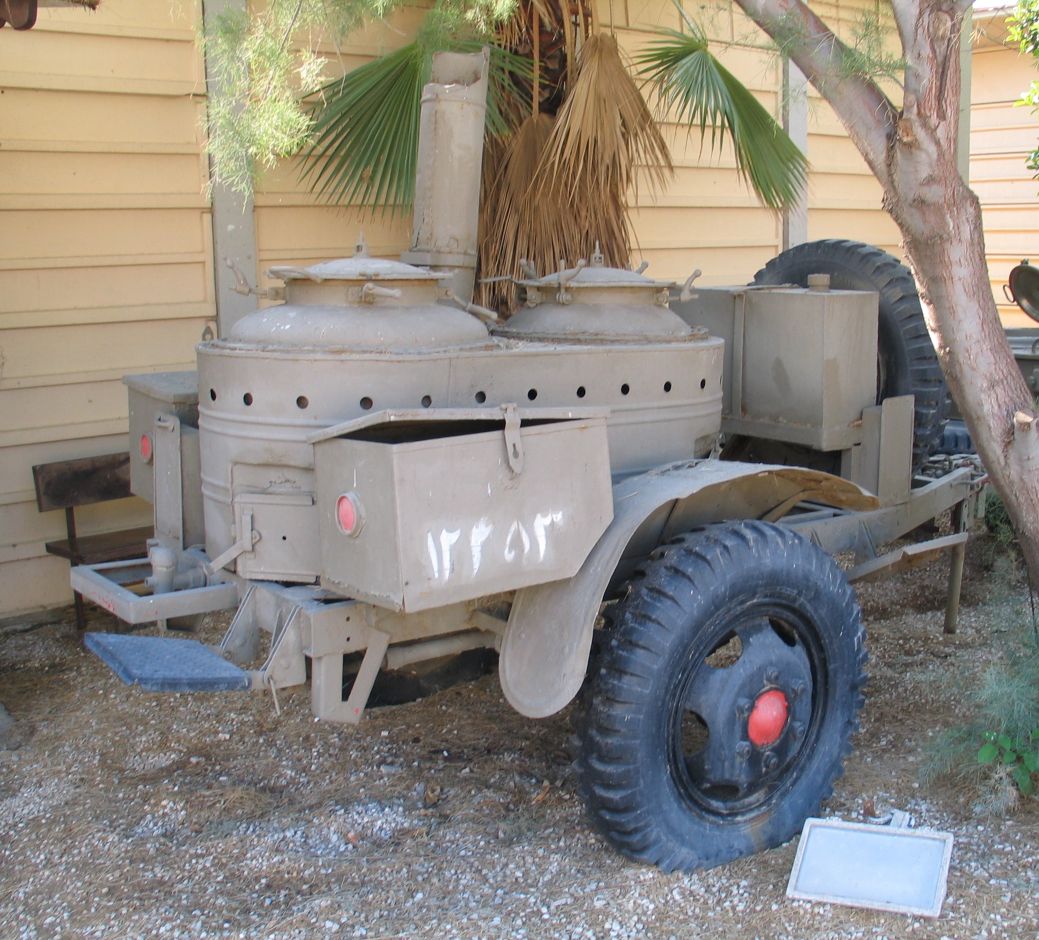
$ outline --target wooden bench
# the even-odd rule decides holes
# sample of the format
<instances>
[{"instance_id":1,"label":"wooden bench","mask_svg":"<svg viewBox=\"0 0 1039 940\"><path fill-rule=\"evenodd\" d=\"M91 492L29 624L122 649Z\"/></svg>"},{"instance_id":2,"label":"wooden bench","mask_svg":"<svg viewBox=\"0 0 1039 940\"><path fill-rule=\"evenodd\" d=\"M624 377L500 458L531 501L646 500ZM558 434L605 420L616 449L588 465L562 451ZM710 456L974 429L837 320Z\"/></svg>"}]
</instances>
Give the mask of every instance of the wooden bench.
<instances>
[{"instance_id":1,"label":"wooden bench","mask_svg":"<svg viewBox=\"0 0 1039 940\"><path fill-rule=\"evenodd\" d=\"M76 528L75 511L77 507L130 497L130 457L126 452L35 465L32 469L38 509L42 512L61 509L65 511L67 538L44 543L48 553L67 559L72 567L81 564L96 564L146 556L146 540L152 537L153 530L151 526L79 537ZM86 624L83 599L77 592L74 597L77 627L82 630Z\"/></svg>"}]
</instances>

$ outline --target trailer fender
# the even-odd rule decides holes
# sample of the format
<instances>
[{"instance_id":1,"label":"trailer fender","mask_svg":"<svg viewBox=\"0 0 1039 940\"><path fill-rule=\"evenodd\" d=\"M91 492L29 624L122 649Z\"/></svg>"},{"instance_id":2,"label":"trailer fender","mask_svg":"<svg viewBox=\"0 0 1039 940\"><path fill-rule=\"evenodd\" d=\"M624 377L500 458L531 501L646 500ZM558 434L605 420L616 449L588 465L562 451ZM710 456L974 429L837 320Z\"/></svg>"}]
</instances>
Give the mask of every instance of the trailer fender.
<instances>
[{"instance_id":1,"label":"trailer fender","mask_svg":"<svg viewBox=\"0 0 1039 940\"><path fill-rule=\"evenodd\" d=\"M562 709L577 694L585 677L594 626L604 595L622 561L643 557L671 536L699 525L739 519L778 520L799 502L811 501L848 510L877 509L878 500L852 483L826 473L801 468L709 460L682 462L627 478L613 487L614 519L574 577L524 589L515 595L500 653L499 676L506 699L521 715L544 718Z\"/></svg>"}]
</instances>

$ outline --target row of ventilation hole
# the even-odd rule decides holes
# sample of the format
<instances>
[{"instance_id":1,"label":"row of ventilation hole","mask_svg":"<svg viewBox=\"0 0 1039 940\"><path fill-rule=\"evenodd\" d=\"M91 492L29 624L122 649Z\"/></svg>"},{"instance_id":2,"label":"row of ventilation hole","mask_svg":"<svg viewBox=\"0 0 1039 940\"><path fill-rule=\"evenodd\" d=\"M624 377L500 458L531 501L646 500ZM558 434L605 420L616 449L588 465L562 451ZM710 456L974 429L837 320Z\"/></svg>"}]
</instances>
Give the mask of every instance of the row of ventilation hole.
<instances>
[{"instance_id":1,"label":"row of ventilation hole","mask_svg":"<svg viewBox=\"0 0 1039 940\"><path fill-rule=\"evenodd\" d=\"M296 406L302 410L309 407L309 399L303 395L296 397ZM360 399L360 407L364 410L370 410L374 403L372 398L365 396ZM251 406L255 400L251 392L246 392L241 399L246 407ZM485 391L476 391L474 398L477 404L485 403L487 397ZM539 391L535 388L530 388L527 393L528 400L533 401L537 399ZM576 398L584 398L588 392L583 384L576 389ZM432 396L426 395L421 398L421 405L427 408L432 406ZM630 387L627 382L620 386L621 395L627 396L630 392ZM664 393L670 393L672 389L671 381L664 381L663 388ZM210 399L215 402L218 396L215 389L209 388ZM701 378L699 385L701 390L706 389L706 378Z\"/></svg>"}]
</instances>

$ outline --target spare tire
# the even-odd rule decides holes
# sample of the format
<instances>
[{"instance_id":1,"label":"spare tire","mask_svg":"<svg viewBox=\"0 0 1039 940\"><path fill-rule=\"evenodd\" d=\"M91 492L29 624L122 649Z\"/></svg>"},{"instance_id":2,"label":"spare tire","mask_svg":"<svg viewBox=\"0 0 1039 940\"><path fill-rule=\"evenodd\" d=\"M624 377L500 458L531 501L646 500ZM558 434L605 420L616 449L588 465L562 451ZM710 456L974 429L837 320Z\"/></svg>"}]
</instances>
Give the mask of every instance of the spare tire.
<instances>
[{"instance_id":1,"label":"spare tire","mask_svg":"<svg viewBox=\"0 0 1039 940\"><path fill-rule=\"evenodd\" d=\"M939 446L948 412L949 397L936 354L926 328L914 279L908 268L891 255L873 246L849 240L827 239L801 244L778 255L754 276L754 284L769 285L792 284L806 286L809 274L829 274L833 289L876 291L879 297L878 352L878 404L886 398L910 394L915 396L915 411L913 445L913 470L919 469Z\"/></svg>"}]
</instances>

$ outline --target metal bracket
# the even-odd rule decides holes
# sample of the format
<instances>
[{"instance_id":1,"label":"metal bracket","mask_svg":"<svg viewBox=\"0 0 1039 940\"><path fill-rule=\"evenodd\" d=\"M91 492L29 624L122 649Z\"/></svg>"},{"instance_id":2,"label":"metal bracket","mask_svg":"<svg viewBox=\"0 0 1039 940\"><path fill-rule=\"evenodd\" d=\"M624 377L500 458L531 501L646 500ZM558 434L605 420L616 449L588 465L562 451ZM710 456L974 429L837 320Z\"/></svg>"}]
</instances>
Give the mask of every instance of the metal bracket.
<instances>
[{"instance_id":1,"label":"metal bracket","mask_svg":"<svg viewBox=\"0 0 1039 940\"><path fill-rule=\"evenodd\" d=\"M250 584L246 590L232 619L219 645L220 651L226 654L231 661L240 665L249 663L257 657L259 648L259 636L260 628L257 622L255 611L255 599L256 585Z\"/></svg>"},{"instance_id":2,"label":"metal bracket","mask_svg":"<svg viewBox=\"0 0 1039 940\"><path fill-rule=\"evenodd\" d=\"M312 658L312 678L311 683L312 709L319 720L355 724L359 723L375 680L382 665L389 642L389 636L383 632L369 628L367 637L368 645L346 702L342 700L343 664L343 654L339 652Z\"/></svg>"},{"instance_id":3,"label":"metal bracket","mask_svg":"<svg viewBox=\"0 0 1039 940\"><path fill-rule=\"evenodd\" d=\"M558 281L557 302L566 305L572 303L573 299L573 294L568 289L570 284L587 265L587 259L579 259L573 269L567 272L565 268L565 260L560 258L560 270L557 276Z\"/></svg>"},{"instance_id":4,"label":"metal bracket","mask_svg":"<svg viewBox=\"0 0 1039 940\"><path fill-rule=\"evenodd\" d=\"M124 585L139 584L151 573L151 567L146 558L127 561L75 567L71 572L71 585L73 589L127 623L136 624L227 609L238 604L238 589L235 581L222 581L207 586L155 595L142 595L130 590Z\"/></svg>"},{"instance_id":5,"label":"metal bracket","mask_svg":"<svg viewBox=\"0 0 1039 940\"><path fill-rule=\"evenodd\" d=\"M306 671L303 644L299 623L299 607L294 607L282 623L282 614L278 613L268 657L258 673L258 678L261 684L266 687L282 688L304 684L306 680Z\"/></svg>"},{"instance_id":6,"label":"metal bracket","mask_svg":"<svg viewBox=\"0 0 1039 940\"><path fill-rule=\"evenodd\" d=\"M522 473L524 468L524 454L521 433L521 421L515 404L502 404L505 423L504 432L505 443L509 465L511 470L518 475Z\"/></svg>"},{"instance_id":7,"label":"metal bracket","mask_svg":"<svg viewBox=\"0 0 1039 940\"><path fill-rule=\"evenodd\" d=\"M176 416L161 412L154 419L154 524L156 537L165 545L180 550L184 548L181 440L181 424Z\"/></svg>"},{"instance_id":8,"label":"metal bracket","mask_svg":"<svg viewBox=\"0 0 1039 940\"><path fill-rule=\"evenodd\" d=\"M206 570L209 575L214 575L241 554L252 551L253 547L260 539L260 533L254 530L252 526L253 513L246 509L242 514L236 542L206 566Z\"/></svg>"}]
</instances>

